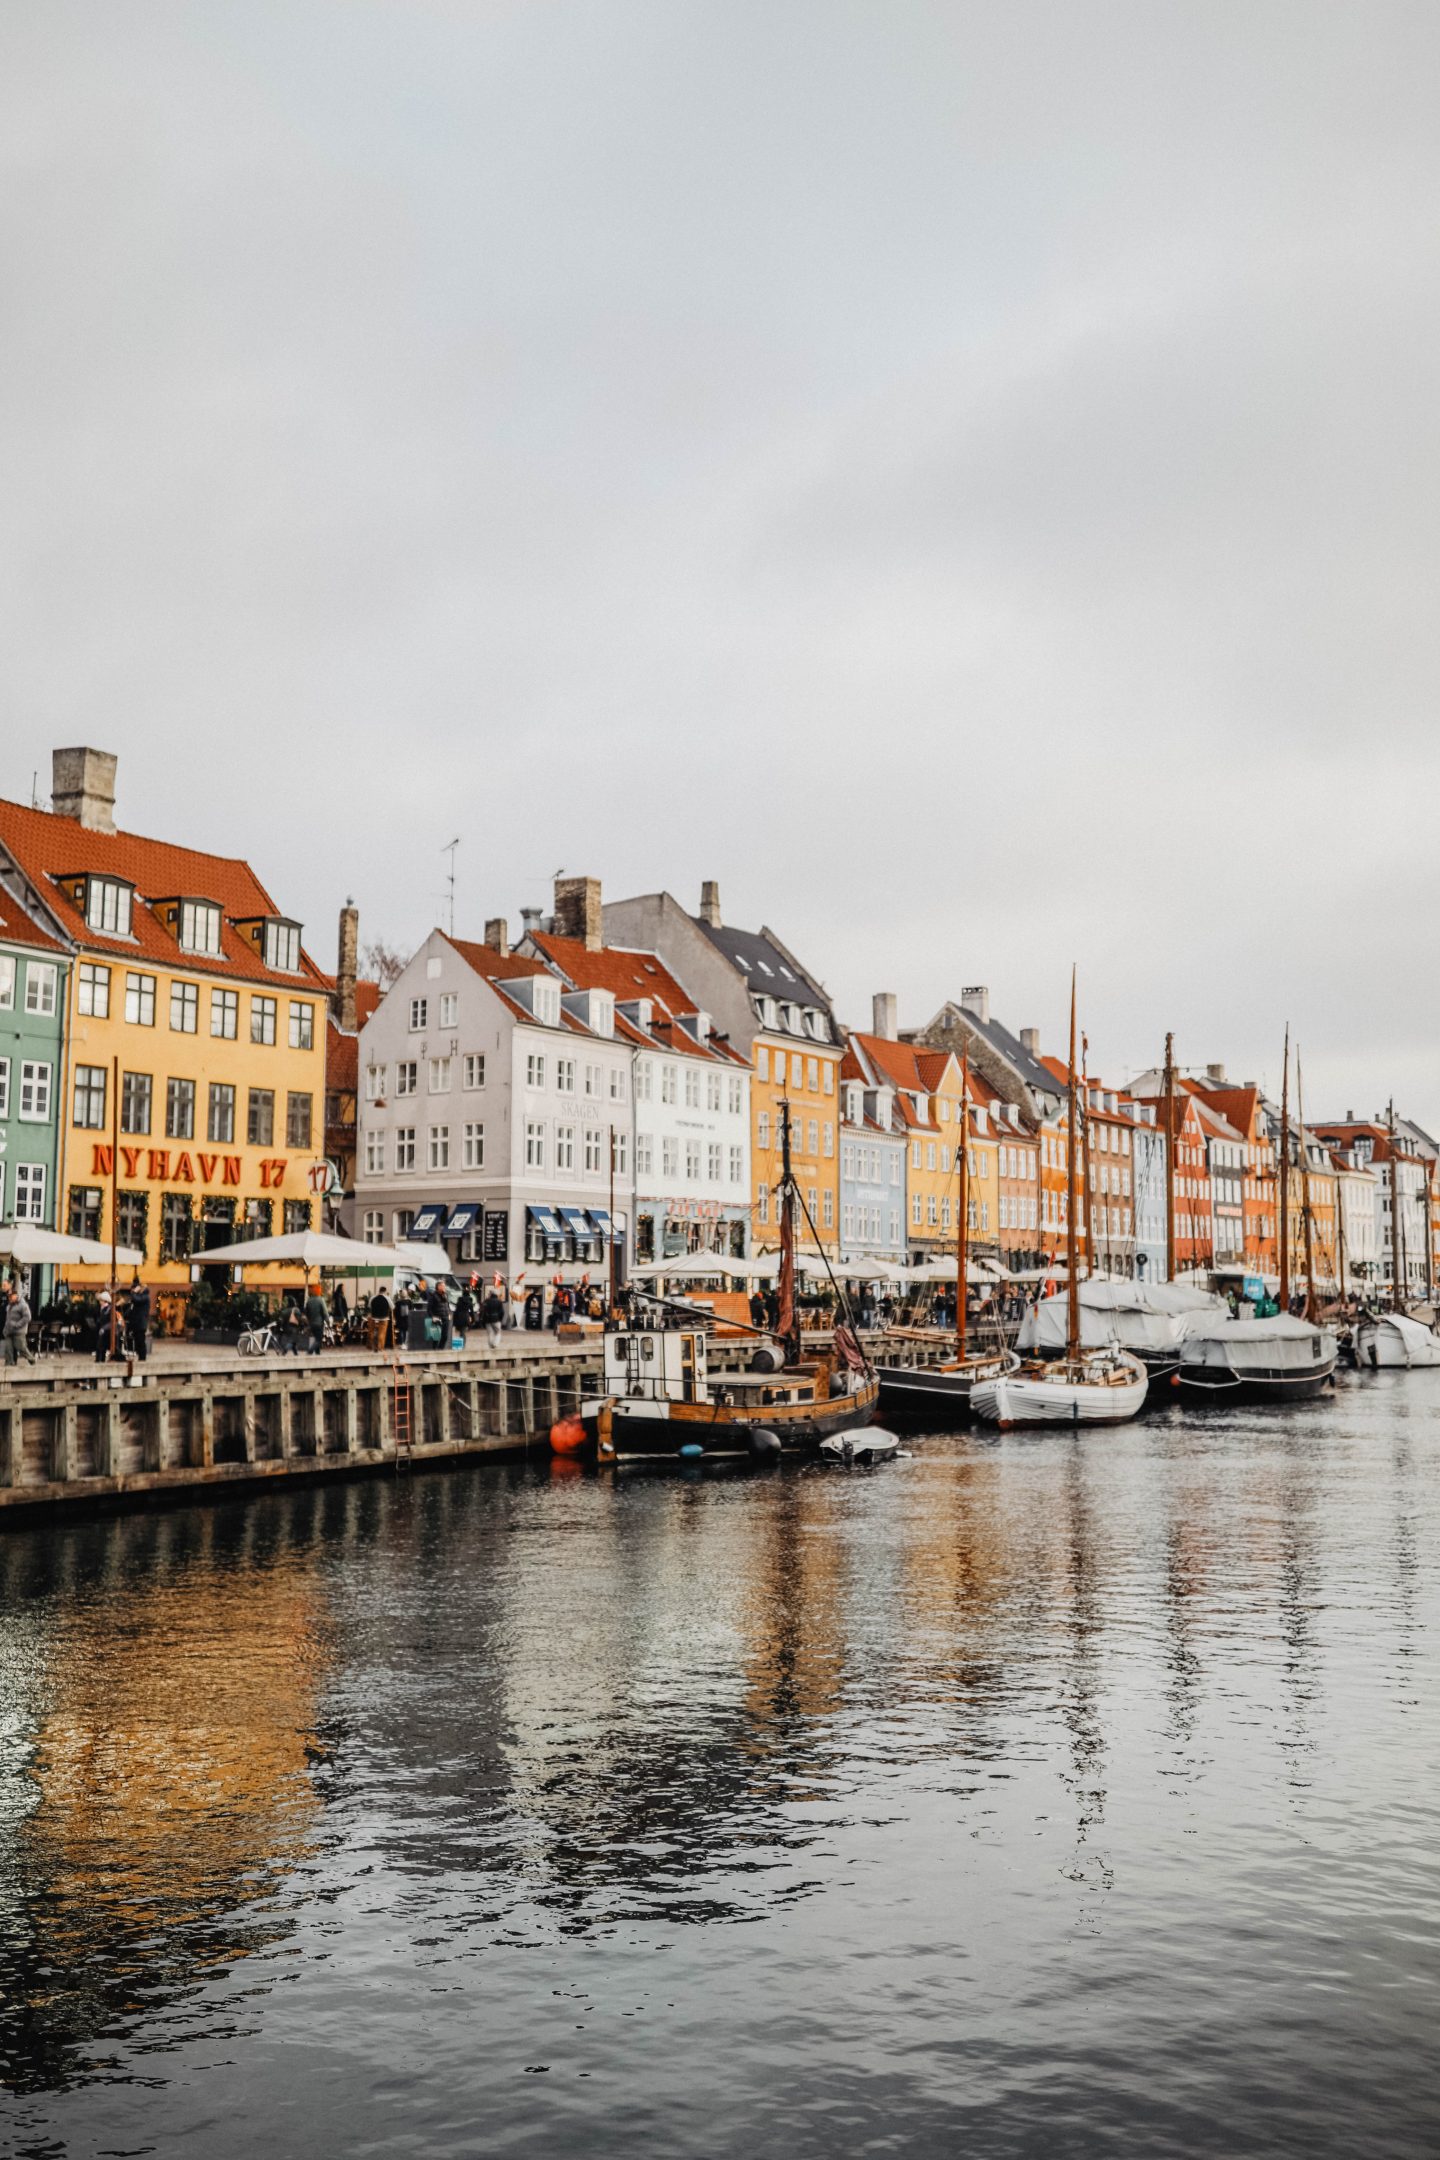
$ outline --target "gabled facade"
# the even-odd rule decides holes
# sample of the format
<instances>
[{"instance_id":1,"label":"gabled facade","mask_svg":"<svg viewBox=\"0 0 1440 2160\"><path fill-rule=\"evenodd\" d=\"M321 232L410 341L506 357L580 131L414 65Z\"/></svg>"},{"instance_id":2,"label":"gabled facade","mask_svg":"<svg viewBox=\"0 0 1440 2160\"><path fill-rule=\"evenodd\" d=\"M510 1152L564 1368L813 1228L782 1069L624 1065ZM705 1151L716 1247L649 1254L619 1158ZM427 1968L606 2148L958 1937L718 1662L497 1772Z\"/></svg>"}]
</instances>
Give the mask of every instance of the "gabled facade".
<instances>
[{"instance_id":1,"label":"gabled facade","mask_svg":"<svg viewBox=\"0 0 1440 2160\"><path fill-rule=\"evenodd\" d=\"M64 1078L57 1086L61 1158L56 1225L143 1249L145 1278L163 1289L184 1290L206 1247L312 1225L319 1217L313 1186L320 1159L325 1078L325 985L302 946L300 925L282 912L247 864L117 830L114 819L115 758L81 749L54 753L53 811L0 802L0 881L22 896L31 893L71 957L66 983ZM112 1222L112 1166L118 1175L118 1221ZM80 1269L73 1278L100 1280L103 1271Z\"/></svg>"},{"instance_id":2,"label":"gabled facade","mask_svg":"<svg viewBox=\"0 0 1440 2160\"><path fill-rule=\"evenodd\" d=\"M570 991L543 960L506 951L498 926L496 944L473 944L433 930L360 1030L360 1140L355 1203L362 1238L371 1242L443 1240L456 1259L512 1279L525 1273L533 1283L567 1264L601 1273L608 1262L609 1234L626 1241L633 1216L633 1033L616 1017L614 996L605 991ZM610 1210L613 1145L615 1208Z\"/></svg>"},{"instance_id":3,"label":"gabled facade","mask_svg":"<svg viewBox=\"0 0 1440 2160\"><path fill-rule=\"evenodd\" d=\"M1433 1238L1433 1178L1431 1165L1412 1135L1404 1134L1399 1120L1392 1140L1388 1119L1360 1120L1351 1117L1313 1127L1313 1138L1342 1158L1347 1169L1373 1173L1372 1195L1375 1214L1373 1238L1374 1269L1371 1286L1388 1292L1398 1279L1401 1295L1414 1303L1431 1294L1436 1278ZM1353 1212L1347 1219L1347 1272L1355 1264L1352 1256L1361 1243ZM1398 1191L1398 1217L1393 1203Z\"/></svg>"},{"instance_id":4,"label":"gabled facade","mask_svg":"<svg viewBox=\"0 0 1440 2160\"><path fill-rule=\"evenodd\" d=\"M965 1143L960 1062L949 1052L931 1050L899 1038L893 1030L894 998L886 994L875 998L875 1031L849 1034L849 1051L869 1087L890 1089L906 1141L906 1233L908 1250L914 1260L937 1257L954 1250L958 1228L959 1150ZM988 1177L970 1194L982 1236L994 1237Z\"/></svg>"},{"instance_id":5,"label":"gabled facade","mask_svg":"<svg viewBox=\"0 0 1440 2160\"><path fill-rule=\"evenodd\" d=\"M834 1258L840 1250L839 1073L843 1047L827 992L772 930L741 931L723 922L717 885L704 885L699 914L692 916L667 892L604 904L601 915L605 942L654 953L750 1062L752 1235L757 1251L773 1250L779 1238L775 1196L782 1168L782 1126L788 1113L792 1167L806 1211L799 1231L802 1246L815 1241Z\"/></svg>"},{"instance_id":6,"label":"gabled facade","mask_svg":"<svg viewBox=\"0 0 1440 2160\"><path fill-rule=\"evenodd\" d=\"M841 1068L840 1181L841 1258L847 1269L877 1259L903 1263L906 1251L906 1208L905 1185L907 1143L891 1086L871 1084L853 1049L848 1048Z\"/></svg>"},{"instance_id":7,"label":"gabled facade","mask_svg":"<svg viewBox=\"0 0 1440 2160\"><path fill-rule=\"evenodd\" d=\"M53 1229L59 1188L60 1101L63 1084L63 1031L69 959L62 942L27 912L14 892L0 883L0 1224L26 1220Z\"/></svg>"},{"instance_id":8,"label":"gabled facade","mask_svg":"<svg viewBox=\"0 0 1440 2160\"><path fill-rule=\"evenodd\" d=\"M916 1044L952 1052L958 1059L968 1053L972 1070L982 1076L1003 1100L1023 1105L1035 1123L1056 1117L1063 1108L1063 1095L1057 1094L1054 1072L1040 1055L1038 1031L1030 1027L1013 1034L992 1015L989 987L978 985L964 989L959 1000L948 1000L924 1028L905 1032Z\"/></svg>"}]
</instances>

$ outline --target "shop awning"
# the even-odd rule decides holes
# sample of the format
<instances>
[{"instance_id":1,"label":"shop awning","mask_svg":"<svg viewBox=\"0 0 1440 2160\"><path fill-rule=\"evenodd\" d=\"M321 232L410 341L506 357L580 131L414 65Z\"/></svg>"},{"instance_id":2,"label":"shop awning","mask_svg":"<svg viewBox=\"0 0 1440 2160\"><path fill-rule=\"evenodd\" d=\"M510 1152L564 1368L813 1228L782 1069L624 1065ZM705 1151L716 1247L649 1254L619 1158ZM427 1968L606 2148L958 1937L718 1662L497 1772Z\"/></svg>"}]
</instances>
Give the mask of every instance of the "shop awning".
<instances>
[{"instance_id":1,"label":"shop awning","mask_svg":"<svg viewBox=\"0 0 1440 2160\"><path fill-rule=\"evenodd\" d=\"M468 1234L474 1227L481 1211L477 1204L464 1203L453 1206L443 1233L444 1238L459 1237Z\"/></svg>"},{"instance_id":2,"label":"shop awning","mask_svg":"<svg viewBox=\"0 0 1440 2160\"><path fill-rule=\"evenodd\" d=\"M566 1227L579 1239L588 1242L594 1234L590 1220L585 1211L577 1207L561 1205L558 1212Z\"/></svg>"},{"instance_id":3,"label":"shop awning","mask_svg":"<svg viewBox=\"0 0 1440 2160\"><path fill-rule=\"evenodd\" d=\"M592 1207L588 1212L590 1221L596 1233L603 1239L610 1239L616 1235L609 1212L605 1209Z\"/></svg>"},{"instance_id":4,"label":"shop awning","mask_svg":"<svg viewBox=\"0 0 1440 2160\"><path fill-rule=\"evenodd\" d=\"M561 1238L565 1235L564 1227L553 1209L544 1205L532 1204L527 1207L528 1217L537 1224L546 1237Z\"/></svg>"},{"instance_id":5,"label":"shop awning","mask_svg":"<svg viewBox=\"0 0 1440 2160\"><path fill-rule=\"evenodd\" d=\"M440 1224L449 1212L448 1204L443 1202L425 1203L413 1218L408 1234L409 1241L416 1243L427 1242L435 1237Z\"/></svg>"}]
</instances>

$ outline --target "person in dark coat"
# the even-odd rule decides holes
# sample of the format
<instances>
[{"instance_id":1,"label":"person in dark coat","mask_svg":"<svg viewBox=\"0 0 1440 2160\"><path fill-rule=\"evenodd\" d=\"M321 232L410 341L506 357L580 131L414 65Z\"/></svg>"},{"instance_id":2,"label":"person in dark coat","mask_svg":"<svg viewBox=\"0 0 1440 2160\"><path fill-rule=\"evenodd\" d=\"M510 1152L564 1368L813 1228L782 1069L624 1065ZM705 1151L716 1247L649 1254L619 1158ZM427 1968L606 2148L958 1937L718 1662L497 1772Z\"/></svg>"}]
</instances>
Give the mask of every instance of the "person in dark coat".
<instances>
[{"instance_id":1,"label":"person in dark coat","mask_svg":"<svg viewBox=\"0 0 1440 2160\"><path fill-rule=\"evenodd\" d=\"M316 1356L323 1346L328 1317L326 1301L317 1282L309 1290L304 1309L304 1317L309 1333L309 1353Z\"/></svg>"},{"instance_id":2,"label":"person in dark coat","mask_svg":"<svg viewBox=\"0 0 1440 2160\"><path fill-rule=\"evenodd\" d=\"M390 1347L392 1336L393 1309L389 1297L382 1284L370 1299L368 1309L368 1330L370 1346L373 1350L384 1351Z\"/></svg>"},{"instance_id":3,"label":"person in dark coat","mask_svg":"<svg viewBox=\"0 0 1440 2160\"><path fill-rule=\"evenodd\" d=\"M452 1339L457 1335L460 1339L460 1347L464 1349L466 1336L477 1320L474 1301L468 1287L463 1287L450 1316Z\"/></svg>"},{"instance_id":4,"label":"person in dark coat","mask_svg":"<svg viewBox=\"0 0 1440 2160\"><path fill-rule=\"evenodd\" d=\"M482 1303L480 1315L486 1330L488 1344L491 1349L499 1347L505 1320L505 1304L496 1288L492 1284Z\"/></svg>"},{"instance_id":5,"label":"person in dark coat","mask_svg":"<svg viewBox=\"0 0 1440 2160\"><path fill-rule=\"evenodd\" d=\"M149 1289L139 1278L137 1273L130 1290L127 1311L127 1324L129 1348L140 1362L146 1362L148 1354L148 1340L151 1321L151 1294Z\"/></svg>"}]
</instances>

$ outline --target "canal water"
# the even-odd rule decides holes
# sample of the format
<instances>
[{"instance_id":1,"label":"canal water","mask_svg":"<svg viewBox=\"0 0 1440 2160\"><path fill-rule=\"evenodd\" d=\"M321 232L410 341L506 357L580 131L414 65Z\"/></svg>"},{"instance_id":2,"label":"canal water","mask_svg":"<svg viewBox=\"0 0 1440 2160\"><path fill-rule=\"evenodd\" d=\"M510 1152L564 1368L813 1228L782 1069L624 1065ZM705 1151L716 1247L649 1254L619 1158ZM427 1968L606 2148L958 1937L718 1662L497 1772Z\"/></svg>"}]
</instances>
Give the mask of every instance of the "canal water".
<instances>
[{"instance_id":1,"label":"canal water","mask_svg":"<svg viewBox=\"0 0 1440 2160\"><path fill-rule=\"evenodd\" d=\"M1440 2149L1440 1840L1440 1372L1349 1378L1331 1400L1289 1413L1164 1411L1117 1432L917 1440L909 1458L876 1472L598 1476L517 1466L359 1483L150 1515L9 1531L0 1548L0 2145L25 2160L74 2155L696 2156L1007 2155L1431 2155Z\"/></svg>"}]
</instances>

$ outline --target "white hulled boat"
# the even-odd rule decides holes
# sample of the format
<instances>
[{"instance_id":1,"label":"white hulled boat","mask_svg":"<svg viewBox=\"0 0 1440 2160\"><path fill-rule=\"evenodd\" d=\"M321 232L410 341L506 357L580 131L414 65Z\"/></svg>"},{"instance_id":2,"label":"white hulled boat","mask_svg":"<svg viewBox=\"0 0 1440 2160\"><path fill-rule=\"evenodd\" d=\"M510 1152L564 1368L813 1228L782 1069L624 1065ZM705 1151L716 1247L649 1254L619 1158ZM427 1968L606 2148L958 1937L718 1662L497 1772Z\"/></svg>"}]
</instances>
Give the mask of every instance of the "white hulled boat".
<instances>
[{"instance_id":1,"label":"white hulled boat","mask_svg":"<svg viewBox=\"0 0 1440 2160\"><path fill-rule=\"evenodd\" d=\"M1288 1314L1278 1313L1265 1319L1201 1321L1185 1341L1179 1375L1181 1387L1225 1399L1301 1400L1318 1395L1332 1381L1338 1357L1338 1342L1334 1331Z\"/></svg>"},{"instance_id":2,"label":"white hulled boat","mask_svg":"<svg viewBox=\"0 0 1440 2160\"><path fill-rule=\"evenodd\" d=\"M1083 1344L1078 1274L1076 1027L1075 978L1072 970L1067 1123L1067 1252L1066 1333L1063 1359L1030 1359L1011 1372L973 1384L968 1398L973 1416L1005 1428L1023 1424L1114 1424L1136 1416L1144 1403L1149 1379L1141 1360L1115 1346L1088 1350Z\"/></svg>"},{"instance_id":3,"label":"white hulled boat","mask_svg":"<svg viewBox=\"0 0 1440 2160\"><path fill-rule=\"evenodd\" d=\"M1356 1328L1356 1357L1360 1366L1370 1368L1440 1366L1440 1338L1423 1322L1395 1311L1362 1316Z\"/></svg>"},{"instance_id":4,"label":"white hulled boat","mask_svg":"<svg viewBox=\"0 0 1440 2160\"><path fill-rule=\"evenodd\" d=\"M1123 1349L1142 1362L1152 1383L1166 1381L1179 1370L1186 1330L1203 1320L1224 1318L1229 1314L1223 1298L1187 1283L1145 1283L1140 1281L1096 1279L1082 1282L1078 1290L1082 1349ZM1027 1308L1016 1344L1021 1353L1053 1358L1064 1354L1066 1346L1066 1298L1056 1295Z\"/></svg>"}]
</instances>

